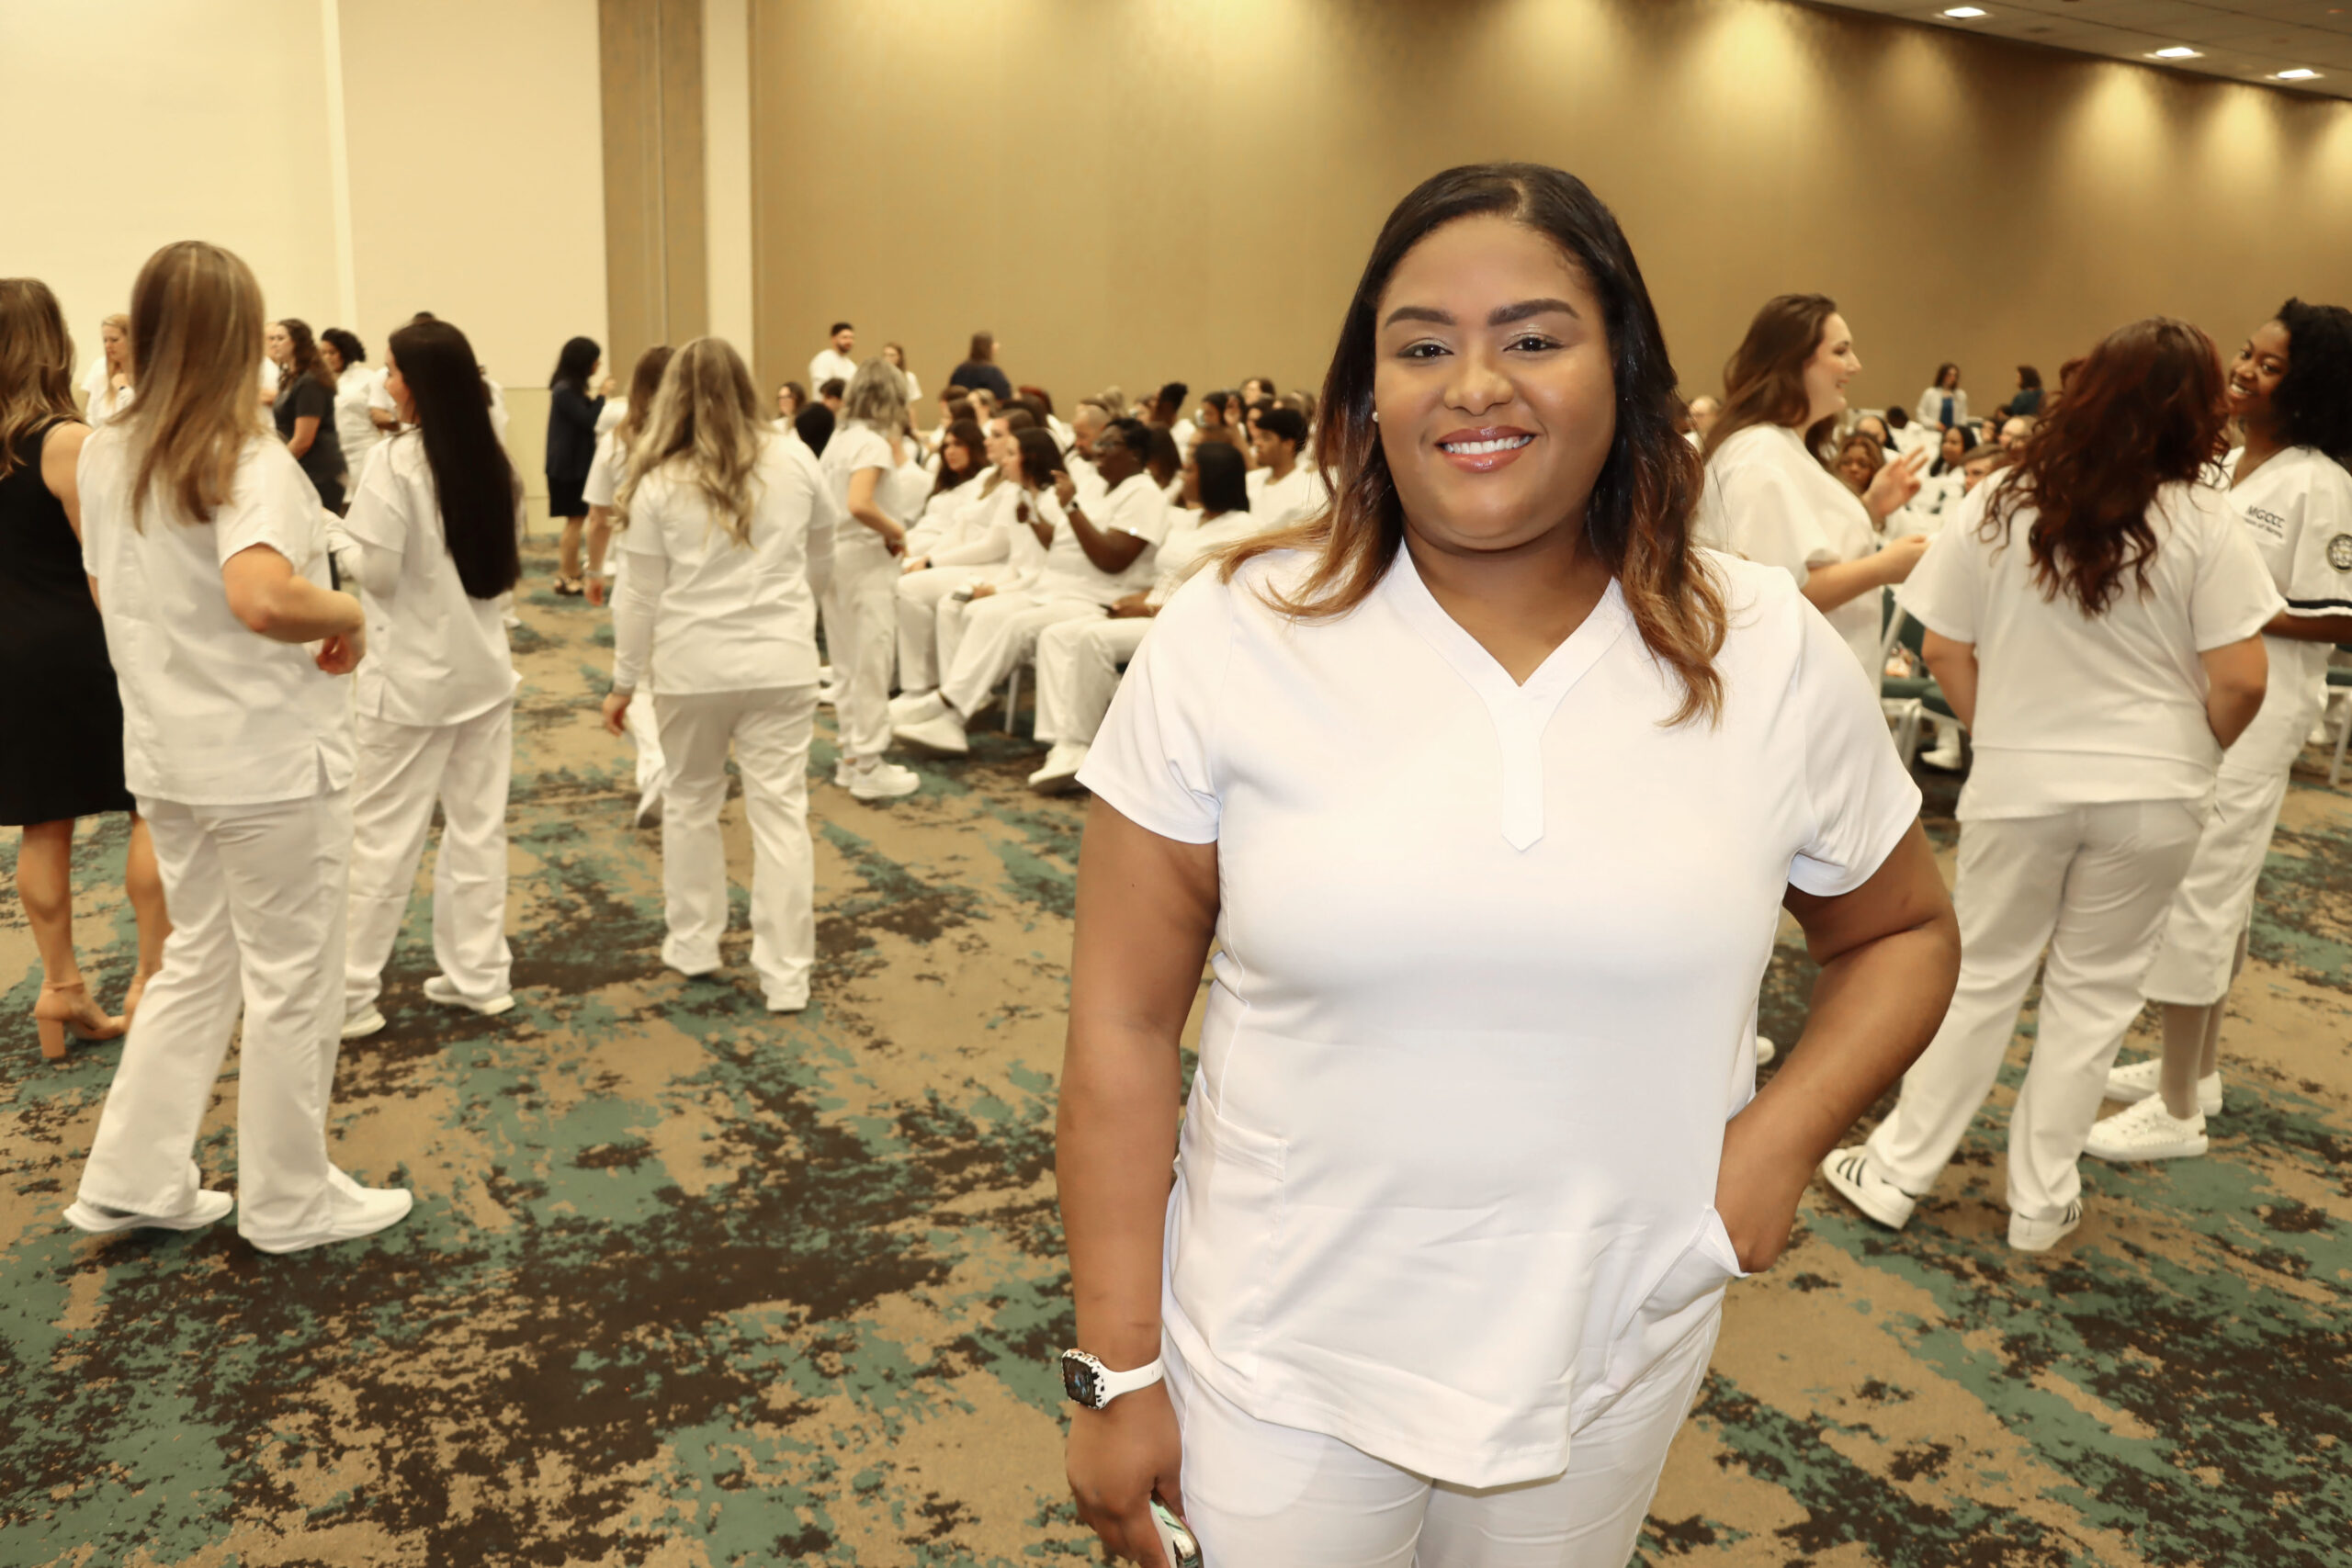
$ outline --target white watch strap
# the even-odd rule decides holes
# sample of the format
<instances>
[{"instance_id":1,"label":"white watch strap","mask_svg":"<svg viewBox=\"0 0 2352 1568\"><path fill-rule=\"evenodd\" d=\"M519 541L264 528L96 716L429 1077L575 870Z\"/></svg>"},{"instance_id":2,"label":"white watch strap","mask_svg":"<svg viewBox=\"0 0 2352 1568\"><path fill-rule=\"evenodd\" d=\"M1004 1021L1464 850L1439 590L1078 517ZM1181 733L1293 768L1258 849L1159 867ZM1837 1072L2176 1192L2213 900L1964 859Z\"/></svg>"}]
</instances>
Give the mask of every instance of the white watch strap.
<instances>
[{"instance_id":1,"label":"white watch strap","mask_svg":"<svg viewBox=\"0 0 2352 1568\"><path fill-rule=\"evenodd\" d=\"M1156 1359L1148 1365L1126 1371L1114 1371L1105 1367L1102 1372L1102 1386L1105 1404L1119 1396L1160 1382L1164 1376L1164 1360Z\"/></svg>"}]
</instances>

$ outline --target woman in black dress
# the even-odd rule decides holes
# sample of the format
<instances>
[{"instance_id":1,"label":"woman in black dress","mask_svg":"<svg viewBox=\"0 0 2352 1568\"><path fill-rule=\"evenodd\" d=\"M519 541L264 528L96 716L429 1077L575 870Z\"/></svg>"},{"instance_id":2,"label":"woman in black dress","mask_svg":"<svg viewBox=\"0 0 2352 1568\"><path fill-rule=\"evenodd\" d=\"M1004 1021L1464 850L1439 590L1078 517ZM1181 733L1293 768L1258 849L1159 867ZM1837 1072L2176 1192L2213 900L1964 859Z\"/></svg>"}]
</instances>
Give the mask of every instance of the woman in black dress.
<instances>
[{"instance_id":1,"label":"woman in black dress","mask_svg":"<svg viewBox=\"0 0 2352 1568\"><path fill-rule=\"evenodd\" d=\"M323 505L339 514L345 511L345 466L334 419L335 380L320 356L312 332L302 320L289 318L271 323L266 334L266 351L281 370L281 388L272 408L278 433L318 492Z\"/></svg>"},{"instance_id":2,"label":"woman in black dress","mask_svg":"<svg viewBox=\"0 0 2352 1568\"><path fill-rule=\"evenodd\" d=\"M551 400L545 451L545 471L548 485L550 515L561 520L558 593L570 596L582 594L581 555L583 524L589 509L582 491L596 445L598 420L612 384L601 376L601 350L594 339L577 335L565 344L550 380Z\"/></svg>"},{"instance_id":3,"label":"woman in black dress","mask_svg":"<svg viewBox=\"0 0 2352 1568\"><path fill-rule=\"evenodd\" d=\"M72 342L53 293L39 279L0 279L0 823L22 829L16 881L43 966L43 983L33 1010L44 1057L65 1057L67 1030L87 1041L119 1037L160 959L169 928L158 869L145 824L133 817L127 879L139 926L139 961L121 1020L110 1016L91 997L76 961L72 927L71 859L75 818L135 808L123 781L123 715L96 604L90 595L78 541L75 466L89 428L76 421L71 386Z\"/></svg>"}]
</instances>

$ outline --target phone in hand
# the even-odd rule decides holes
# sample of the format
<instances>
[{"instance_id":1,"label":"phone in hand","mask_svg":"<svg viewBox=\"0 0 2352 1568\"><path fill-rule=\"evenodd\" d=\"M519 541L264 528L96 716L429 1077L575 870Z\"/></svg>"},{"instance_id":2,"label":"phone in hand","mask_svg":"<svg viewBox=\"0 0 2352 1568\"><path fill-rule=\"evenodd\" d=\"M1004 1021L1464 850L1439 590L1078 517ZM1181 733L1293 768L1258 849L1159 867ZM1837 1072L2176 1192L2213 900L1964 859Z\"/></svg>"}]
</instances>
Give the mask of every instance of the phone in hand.
<instances>
[{"instance_id":1,"label":"phone in hand","mask_svg":"<svg viewBox=\"0 0 2352 1568\"><path fill-rule=\"evenodd\" d=\"M1152 1522L1168 1568L1203 1568L1203 1559L1196 1541L1189 1529L1155 1496L1150 1503Z\"/></svg>"}]
</instances>

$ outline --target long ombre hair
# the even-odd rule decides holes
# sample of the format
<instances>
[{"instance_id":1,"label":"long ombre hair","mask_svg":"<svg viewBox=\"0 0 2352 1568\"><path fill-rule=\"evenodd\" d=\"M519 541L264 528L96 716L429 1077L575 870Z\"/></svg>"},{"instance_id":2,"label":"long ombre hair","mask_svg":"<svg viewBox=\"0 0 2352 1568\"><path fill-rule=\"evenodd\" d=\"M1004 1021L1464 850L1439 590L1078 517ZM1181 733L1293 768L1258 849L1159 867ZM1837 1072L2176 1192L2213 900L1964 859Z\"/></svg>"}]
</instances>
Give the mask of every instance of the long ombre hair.
<instances>
[{"instance_id":1,"label":"long ombre hair","mask_svg":"<svg viewBox=\"0 0 2352 1568\"><path fill-rule=\"evenodd\" d=\"M482 372L466 336L450 323L428 319L397 329L390 338L390 354L414 405L418 432L433 478L446 543L466 593L475 600L490 600L514 587L521 575L515 526L516 482L509 458L492 424L481 390Z\"/></svg>"},{"instance_id":2,"label":"long ombre hair","mask_svg":"<svg viewBox=\"0 0 2352 1568\"><path fill-rule=\"evenodd\" d=\"M18 445L47 425L78 418L72 385L73 341L58 300L46 283L35 278L0 278L0 479L11 474L22 460Z\"/></svg>"},{"instance_id":3,"label":"long ombre hair","mask_svg":"<svg viewBox=\"0 0 2352 1568\"><path fill-rule=\"evenodd\" d=\"M1804 368L1821 344L1828 320L1838 310L1834 300L1821 294L1786 294L1771 299L1758 310L1743 340L1725 366L1724 406L1703 446L1702 459L1710 458L1732 434L1748 427L1770 424L1802 430L1805 449L1816 458L1835 426L1835 414L1806 426L1811 405L1804 383Z\"/></svg>"},{"instance_id":4,"label":"long ombre hair","mask_svg":"<svg viewBox=\"0 0 2352 1568\"><path fill-rule=\"evenodd\" d=\"M1613 215L1580 180L1558 169L1525 163L1456 167L1434 175L1407 196L1388 217L1351 299L1320 397L1314 460L1333 501L1323 516L1235 545L1223 552L1221 570L1227 581L1244 562L1271 550L1295 549L1314 553L1317 563L1295 596L1268 596L1276 609L1298 619L1336 618L1365 602L1392 565L1404 539L1404 513L1373 417L1378 304L1397 265L1425 236L1457 219L1502 215L1550 238L1582 273L1602 302L1616 393L1615 437L1584 508L1585 546L1609 568L1646 648L1679 680L1685 697L1668 723L1720 715L1724 686L1713 663L1726 632L1723 590L1700 559L1689 536L1702 481L1698 457L1674 427L1680 403L1662 331L1636 263Z\"/></svg>"},{"instance_id":5,"label":"long ombre hair","mask_svg":"<svg viewBox=\"0 0 2352 1568\"><path fill-rule=\"evenodd\" d=\"M769 429L756 388L742 359L726 340L704 335L678 349L663 373L649 424L615 500L625 512L646 476L673 463L681 466L682 477L699 489L737 545L747 546L758 494L757 466Z\"/></svg>"},{"instance_id":6,"label":"long ombre hair","mask_svg":"<svg viewBox=\"0 0 2352 1568\"><path fill-rule=\"evenodd\" d=\"M125 431L137 456L131 493L133 525L143 528L144 507L160 484L180 515L191 523L209 523L231 492L240 455L248 440L271 433L264 426L255 390L261 360L264 317L261 289L250 267L236 254L206 242L184 241L166 245L149 257L133 284L130 355L139 377L137 395L115 426Z\"/></svg>"},{"instance_id":7,"label":"long ombre hair","mask_svg":"<svg viewBox=\"0 0 2352 1568\"><path fill-rule=\"evenodd\" d=\"M2027 536L2036 586L2047 601L2067 592L2088 617L2102 615L2120 593L2127 570L2143 598L2158 543L2147 515L2163 485L2195 482L2215 456L2228 418L2221 358L2212 340L2195 324L2152 317L2119 329L2062 373L2065 393L2031 429L2012 469L2002 474L1980 527L1983 539L2006 541L2020 508L2035 511Z\"/></svg>"}]
</instances>

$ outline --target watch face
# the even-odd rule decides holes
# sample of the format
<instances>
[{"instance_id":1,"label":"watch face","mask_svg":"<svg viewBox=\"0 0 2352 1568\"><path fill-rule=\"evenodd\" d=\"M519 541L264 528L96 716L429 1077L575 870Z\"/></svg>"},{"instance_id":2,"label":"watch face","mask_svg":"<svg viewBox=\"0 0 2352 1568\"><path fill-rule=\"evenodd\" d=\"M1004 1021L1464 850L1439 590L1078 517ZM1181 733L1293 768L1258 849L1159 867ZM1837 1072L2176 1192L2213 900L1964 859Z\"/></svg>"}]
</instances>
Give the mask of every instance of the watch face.
<instances>
[{"instance_id":1,"label":"watch face","mask_svg":"<svg viewBox=\"0 0 2352 1568\"><path fill-rule=\"evenodd\" d=\"M1099 1381L1094 1369L1077 1358L1066 1357L1061 1363L1066 1393L1071 1400L1092 1408L1101 1408Z\"/></svg>"}]
</instances>

